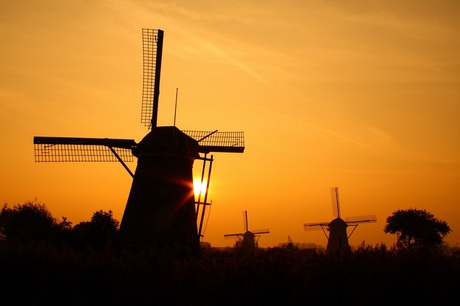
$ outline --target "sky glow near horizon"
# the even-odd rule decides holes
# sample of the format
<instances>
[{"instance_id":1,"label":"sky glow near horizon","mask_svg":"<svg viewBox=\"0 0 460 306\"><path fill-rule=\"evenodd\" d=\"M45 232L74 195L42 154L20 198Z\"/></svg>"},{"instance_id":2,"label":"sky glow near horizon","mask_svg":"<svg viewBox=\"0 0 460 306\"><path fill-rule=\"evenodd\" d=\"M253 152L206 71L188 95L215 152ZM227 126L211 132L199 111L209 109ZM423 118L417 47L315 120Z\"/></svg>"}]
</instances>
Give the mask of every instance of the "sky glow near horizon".
<instances>
[{"instance_id":1,"label":"sky glow near horizon","mask_svg":"<svg viewBox=\"0 0 460 306\"><path fill-rule=\"evenodd\" d=\"M271 229L259 239L260 246L274 246L288 241L288 235L294 242L326 245L323 232L304 232L303 223L331 221L330 187L339 186L342 217L376 214L378 223L360 225L349 240L352 245L386 243L391 245L396 237L382 233L386 218L399 209L425 209L449 224L453 231L446 240L454 245L460 241L460 207L457 194L460 188L460 5L455 1L273 1L178 1L106 0L65 2L54 0L37 1L21 0L0 2L0 134L4 144L1 161L2 170L0 200L11 205L35 199L46 204L55 218L66 217L75 224L87 220L99 209L112 210L116 219L121 220L131 185L130 175L118 163L34 163L32 136L56 136L141 139L149 132L140 123L142 80L142 28L164 29L164 40L158 125L173 125L176 89L178 88L177 126L184 130L244 131L246 148L243 154L215 153L209 197L212 203L203 238L215 246L231 246L235 242L222 236L243 229L242 211L248 210L249 229ZM201 172L201 164L197 162L194 170ZM134 171L136 163L128 165Z\"/></svg>"}]
</instances>

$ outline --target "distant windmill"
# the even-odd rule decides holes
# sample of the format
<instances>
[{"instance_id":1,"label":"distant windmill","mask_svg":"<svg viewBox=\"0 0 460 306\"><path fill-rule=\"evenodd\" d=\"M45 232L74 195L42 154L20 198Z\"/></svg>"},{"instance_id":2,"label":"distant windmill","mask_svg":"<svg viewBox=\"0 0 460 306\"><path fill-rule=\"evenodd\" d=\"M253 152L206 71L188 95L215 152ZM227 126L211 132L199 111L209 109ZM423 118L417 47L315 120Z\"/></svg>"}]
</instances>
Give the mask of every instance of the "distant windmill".
<instances>
[{"instance_id":1,"label":"distant windmill","mask_svg":"<svg viewBox=\"0 0 460 306\"><path fill-rule=\"evenodd\" d=\"M207 184L209 184L213 156L207 157L210 152L223 152L244 153L244 132L193 131L180 130L174 126L157 126L157 119L161 65L164 34L162 30L152 29L142 29L143 47L143 83L141 120L151 131L138 143L131 139L46 137L34 137L35 162L94 162L119 161L133 178L132 184L120 227L121 242L126 246L147 246L184 248L196 250L199 246L199 240L202 234L202 223L206 206L207 188L202 202L201 195L195 201L192 170L195 159L203 160L202 183L205 178L205 168L208 161ZM133 160L133 156L137 157L138 163L134 175L125 163ZM199 230L197 224L199 219Z\"/></svg>"},{"instance_id":2,"label":"distant windmill","mask_svg":"<svg viewBox=\"0 0 460 306\"><path fill-rule=\"evenodd\" d=\"M247 211L243 211L243 216L244 232L229 234L224 235L225 239L226 238L236 237L238 239L236 245L241 247L242 251L246 253L247 252L251 252L255 250L258 246L258 240L261 234L267 234L271 232L268 229L252 231L249 230L248 223Z\"/></svg>"},{"instance_id":3,"label":"distant windmill","mask_svg":"<svg viewBox=\"0 0 460 306\"><path fill-rule=\"evenodd\" d=\"M341 255L350 252L350 247L348 241L356 228L361 223L376 222L376 216L374 215L355 217L351 217L342 219L340 213L340 205L338 187L332 187L331 192L333 215L336 218L329 222L309 223L304 224L304 228L306 231L321 228L328 239L327 248L327 253L332 254L337 254ZM352 226L353 230L347 236L347 227ZM325 228L329 231L329 235L326 234Z\"/></svg>"}]
</instances>

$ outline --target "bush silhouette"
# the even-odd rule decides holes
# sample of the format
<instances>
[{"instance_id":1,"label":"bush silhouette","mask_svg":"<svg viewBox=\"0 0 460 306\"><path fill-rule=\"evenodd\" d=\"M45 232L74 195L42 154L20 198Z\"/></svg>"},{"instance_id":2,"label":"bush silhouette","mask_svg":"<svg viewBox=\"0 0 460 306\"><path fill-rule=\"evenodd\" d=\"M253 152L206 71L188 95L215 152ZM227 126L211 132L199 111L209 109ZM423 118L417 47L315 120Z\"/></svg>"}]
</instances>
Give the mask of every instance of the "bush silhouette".
<instances>
[{"instance_id":1,"label":"bush silhouette","mask_svg":"<svg viewBox=\"0 0 460 306\"><path fill-rule=\"evenodd\" d=\"M113 218L113 214L111 210L105 213L102 209L94 213L90 221L81 222L75 226L72 230L76 245L80 249L89 247L96 250L100 250L105 247L109 247L116 242L118 233L119 222Z\"/></svg>"},{"instance_id":2,"label":"bush silhouette","mask_svg":"<svg viewBox=\"0 0 460 306\"><path fill-rule=\"evenodd\" d=\"M17 204L13 208L9 208L7 204L5 204L0 213L0 231L3 237L7 241L17 241L26 243L34 241L45 242L51 242L55 236L55 232L61 228L62 228L62 224L58 225L57 221L52 216L44 204L29 201L21 205Z\"/></svg>"}]
</instances>

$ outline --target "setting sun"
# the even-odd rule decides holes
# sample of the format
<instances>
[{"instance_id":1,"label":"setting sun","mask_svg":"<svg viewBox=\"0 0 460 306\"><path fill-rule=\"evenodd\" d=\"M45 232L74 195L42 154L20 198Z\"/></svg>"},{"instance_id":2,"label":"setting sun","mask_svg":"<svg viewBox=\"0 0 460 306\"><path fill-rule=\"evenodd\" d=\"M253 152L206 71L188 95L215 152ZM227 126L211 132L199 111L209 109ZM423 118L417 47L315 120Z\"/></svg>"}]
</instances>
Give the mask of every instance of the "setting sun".
<instances>
[{"instance_id":1,"label":"setting sun","mask_svg":"<svg viewBox=\"0 0 460 306\"><path fill-rule=\"evenodd\" d=\"M201 196L202 198L206 191L206 186L207 182L205 181L201 182L201 179L197 178L195 179L194 180L194 193L196 198L200 196Z\"/></svg>"}]
</instances>

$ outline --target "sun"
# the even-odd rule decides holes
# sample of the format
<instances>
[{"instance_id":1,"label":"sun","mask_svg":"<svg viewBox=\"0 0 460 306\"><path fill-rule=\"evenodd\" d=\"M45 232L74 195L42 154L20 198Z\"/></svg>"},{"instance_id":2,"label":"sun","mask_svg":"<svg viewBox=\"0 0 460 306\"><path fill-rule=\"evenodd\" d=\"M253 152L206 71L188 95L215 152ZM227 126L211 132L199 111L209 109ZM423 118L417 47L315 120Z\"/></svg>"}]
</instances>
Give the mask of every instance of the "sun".
<instances>
[{"instance_id":1,"label":"sun","mask_svg":"<svg viewBox=\"0 0 460 306\"><path fill-rule=\"evenodd\" d=\"M207 182L205 181L201 182L201 179L197 178L195 178L193 183L194 187L194 192L195 196L198 196L200 193L201 191L201 195L204 195L206 191L206 186Z\"/></svg>"}]
</instances>

